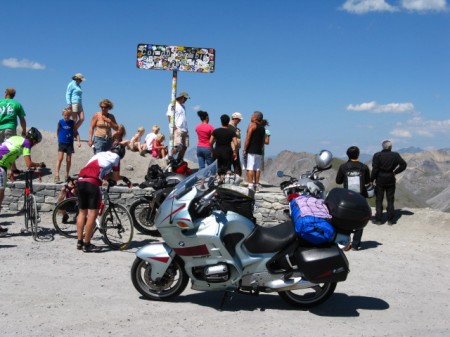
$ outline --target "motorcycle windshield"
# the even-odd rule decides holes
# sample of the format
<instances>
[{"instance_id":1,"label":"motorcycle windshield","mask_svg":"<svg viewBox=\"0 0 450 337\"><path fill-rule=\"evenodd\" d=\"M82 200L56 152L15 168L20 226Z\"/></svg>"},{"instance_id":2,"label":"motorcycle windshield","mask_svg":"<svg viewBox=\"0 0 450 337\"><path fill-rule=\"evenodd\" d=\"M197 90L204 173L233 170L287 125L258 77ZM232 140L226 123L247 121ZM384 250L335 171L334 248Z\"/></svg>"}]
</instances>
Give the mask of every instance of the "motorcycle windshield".
<instances>
[{"instance_id":1,"label":"motorcycle windshield","mask_svg":"<svg viewBox=\"0 0 450 337\"><path fill-rule=\"evenodd\" d=\"M315 166L315 162L313 158L307 157L297 160L293 166L293 171L294 169L292 176L297 177L300 179L309 178L311 175L313 171Z\"/></svg>"},{"instance_id":2,"label":"motorcycle windshield","mask_svg":"<svg viewBox=\"0 0 450 337\"><path fill-rule=\"evenodd\" d=\"M175 198L180 198L194 187L200 191L205 191L215 182L217 173L217 161L214 161L213 163L198 171L192 174L175 186L174 195Z\"/></svg>"}]
</instances>

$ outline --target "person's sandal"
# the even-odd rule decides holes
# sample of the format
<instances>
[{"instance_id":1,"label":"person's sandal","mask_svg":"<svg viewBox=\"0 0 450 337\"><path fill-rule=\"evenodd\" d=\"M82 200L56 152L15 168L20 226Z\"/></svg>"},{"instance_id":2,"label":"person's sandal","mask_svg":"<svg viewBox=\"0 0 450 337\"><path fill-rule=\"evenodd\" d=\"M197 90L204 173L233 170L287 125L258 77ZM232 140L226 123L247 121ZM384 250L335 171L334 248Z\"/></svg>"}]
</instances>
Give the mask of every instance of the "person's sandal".
<instances>
[{"instance_id":1,"label":"person's sandal","mask_svg":"<svg viewBox=\"0 0 450 337\"><path fill-rule=\"evenodd\" d=\"M59 176L55 176L54 178L54 182L55 184L60 183L61 183L60 178Z\"/></svg>"}]
</instances>

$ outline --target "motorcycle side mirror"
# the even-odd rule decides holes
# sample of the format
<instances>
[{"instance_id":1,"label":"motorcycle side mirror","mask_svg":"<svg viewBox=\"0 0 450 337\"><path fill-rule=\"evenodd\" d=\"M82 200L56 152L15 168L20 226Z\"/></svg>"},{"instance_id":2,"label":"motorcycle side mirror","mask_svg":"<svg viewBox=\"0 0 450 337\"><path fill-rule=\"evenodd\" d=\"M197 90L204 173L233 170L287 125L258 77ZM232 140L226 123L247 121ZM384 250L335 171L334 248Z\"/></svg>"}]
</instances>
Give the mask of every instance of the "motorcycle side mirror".
<instances>
[{"instance_id":1,"label":"motorcycle side mirror","mask_svg":"<svg viewBox=\"0 0 450 337\"><path fill-rule=\"evenodd\" d=\"M284 174L283 171L277 171L277 173L276 173L278 177L282 178L283 176L284 178Z\"/></svg>"}]
</instances>

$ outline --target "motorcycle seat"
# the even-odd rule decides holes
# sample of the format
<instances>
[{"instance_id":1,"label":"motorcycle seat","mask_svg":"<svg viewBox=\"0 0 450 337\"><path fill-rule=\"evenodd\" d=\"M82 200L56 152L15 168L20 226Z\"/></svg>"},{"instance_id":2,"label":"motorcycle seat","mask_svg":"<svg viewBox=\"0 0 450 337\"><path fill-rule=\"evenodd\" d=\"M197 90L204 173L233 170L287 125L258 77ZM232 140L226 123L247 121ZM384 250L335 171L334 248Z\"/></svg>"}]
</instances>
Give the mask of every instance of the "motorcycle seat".
<instances>
[{"instance_id":1,"label":"motorcycle seat","mask_svg":"<svg viewBox=\"0 0 450 337\"><path fill-rule=\"evenodd\" d=\"M250 234L245 241L244 245L250 253L259 254L277 252L289 244L296 240L297 236L291 221L287 221L281 224L271 227L256 226L254 230Z\"/></svg>"}]
</instances>

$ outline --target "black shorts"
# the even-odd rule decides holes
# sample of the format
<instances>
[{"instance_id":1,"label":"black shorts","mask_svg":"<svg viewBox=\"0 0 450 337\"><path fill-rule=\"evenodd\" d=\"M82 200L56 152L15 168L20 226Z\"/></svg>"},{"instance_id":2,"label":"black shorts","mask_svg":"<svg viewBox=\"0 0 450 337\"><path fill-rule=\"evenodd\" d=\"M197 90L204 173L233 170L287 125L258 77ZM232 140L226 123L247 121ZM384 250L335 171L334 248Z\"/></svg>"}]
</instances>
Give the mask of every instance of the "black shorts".
<instances>
[{"instance_id":1,"label":"black shorts","mask_svg":"<svg viewBox=\"0 0 450 337\"><path fill-rule=\"evenodd\" d=\"M78 193L79 209L89 209L93 210L98 208L99 210L102 197L100 188L94 184L87 182L77 182L78 189Z\"/></svg>"},{"instance_id":2,"label":"black shorts","mask_svg":"<svg viewBox=\"0 0 450 337\"><path fill-rule=\"evenodd\" d=\"M74 152L74 148L73 143L68 144L66 143L58 143L58 152L61 152L69 154L73 154Z\"/></svg>"}]
</instances>

